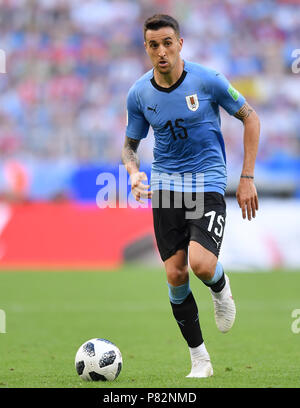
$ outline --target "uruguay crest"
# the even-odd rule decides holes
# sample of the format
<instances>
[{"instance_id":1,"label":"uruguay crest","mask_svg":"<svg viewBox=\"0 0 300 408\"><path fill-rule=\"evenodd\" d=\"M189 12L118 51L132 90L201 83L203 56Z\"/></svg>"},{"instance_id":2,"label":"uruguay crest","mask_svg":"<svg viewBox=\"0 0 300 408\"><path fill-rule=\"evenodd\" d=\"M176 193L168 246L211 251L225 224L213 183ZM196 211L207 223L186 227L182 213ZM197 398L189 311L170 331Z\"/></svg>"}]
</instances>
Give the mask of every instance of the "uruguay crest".
<instances>
[{"instance_id":1,"label":"uruguay crest","mask_svg":"<svg viewBox=\"0 0 300 408\"><path fill-rule=\"evenodd\" d=\"M196 111L198 109L199 105L199 103L198 99L197 94L192 94L194 95L187 96L186 99L187 104L188 108L192 111Z\"/></svg>"}]
</instances>

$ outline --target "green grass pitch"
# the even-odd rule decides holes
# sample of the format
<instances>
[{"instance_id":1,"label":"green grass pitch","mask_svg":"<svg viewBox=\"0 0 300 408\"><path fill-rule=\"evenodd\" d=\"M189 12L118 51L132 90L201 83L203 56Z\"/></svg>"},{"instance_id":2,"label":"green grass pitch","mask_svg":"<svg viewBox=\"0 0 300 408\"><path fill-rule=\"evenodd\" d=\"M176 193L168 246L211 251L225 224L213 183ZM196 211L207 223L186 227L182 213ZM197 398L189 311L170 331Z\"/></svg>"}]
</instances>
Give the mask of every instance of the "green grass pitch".
<instances>
[{"instance_id":1,"label":"green grass pitch","mask_svg":"<svg viewBox=\"0 0 300 408\"><path fill-rule=\"evenodd\" d=\"M185 379L190 369L190 360L188 350L171 313L165 276L163 268L153 268L129 264L116 272L0 272L0 308L6 313L6 333L0 333L0 387L77 388L151 388L266 387L300 387L300 334L292 332L292 311L300 308L300 272L279 271L256 273L228 272L237 308L237 315L234 327L226 335L217 331L213 314L213 305L208 288L191 274L191 287L198 304L201 327L207 348L210 354L214 369L214 376L206 379ZM123 367L118 379L113 382L83 382L74 369L74 358L77 350L82 343L93 337L107 338L117 344L123 354Z\"/></svg>"}]
</instances>

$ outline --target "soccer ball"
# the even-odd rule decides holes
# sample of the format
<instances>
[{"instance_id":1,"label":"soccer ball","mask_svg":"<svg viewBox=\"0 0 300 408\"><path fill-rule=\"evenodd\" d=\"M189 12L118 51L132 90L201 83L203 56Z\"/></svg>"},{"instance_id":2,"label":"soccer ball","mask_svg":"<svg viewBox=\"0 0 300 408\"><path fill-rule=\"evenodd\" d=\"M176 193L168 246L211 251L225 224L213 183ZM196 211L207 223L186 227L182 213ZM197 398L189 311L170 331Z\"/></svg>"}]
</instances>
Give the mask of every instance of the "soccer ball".
<instances>
[{"instance_id":1,"label":"soccer ball","mask_svg":"<svg viewBox=\"0 0 300 408\"><path fill-rule=\"evenodd\" d=\"M75 361L75 367L78 374L83 380L90 381L114 381L118 376L122 368L122 356L120 351L116 345L108 340L100 338L101 339L94 338L81 345L76 354Z\"/></svg>"}]
</instances>

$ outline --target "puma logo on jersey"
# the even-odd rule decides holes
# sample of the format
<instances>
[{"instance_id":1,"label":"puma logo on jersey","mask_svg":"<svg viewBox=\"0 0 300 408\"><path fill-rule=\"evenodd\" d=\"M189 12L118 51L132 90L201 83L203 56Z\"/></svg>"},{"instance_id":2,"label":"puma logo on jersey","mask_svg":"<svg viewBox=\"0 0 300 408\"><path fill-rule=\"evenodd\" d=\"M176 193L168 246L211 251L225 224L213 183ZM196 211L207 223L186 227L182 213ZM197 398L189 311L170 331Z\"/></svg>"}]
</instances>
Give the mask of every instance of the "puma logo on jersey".
<instances>
[{"instance_id":1,"label":"puma logo on jersey","mask_svg":"<svg viewBox=\"0 0 300 408\"><path fill-rule=\"evenodd\" d=\"M188 108L192 111L196 111L199 107L199 103L198 99L197 94L192 94L194 95L186 96L186 100Z\"/></svg>"},{"instance_id":2,"label":"puma logo on jersey","mask_svg":"<svg viewBox=\"0 0 300 408\"><path fill-rule=\"evenodd\" d=\"M153 113L157 113L157 109L156 111L157 106L156 104L154 108L148 106L147 109L153 111L155 112Z\"/></svg>"}]
</instances>

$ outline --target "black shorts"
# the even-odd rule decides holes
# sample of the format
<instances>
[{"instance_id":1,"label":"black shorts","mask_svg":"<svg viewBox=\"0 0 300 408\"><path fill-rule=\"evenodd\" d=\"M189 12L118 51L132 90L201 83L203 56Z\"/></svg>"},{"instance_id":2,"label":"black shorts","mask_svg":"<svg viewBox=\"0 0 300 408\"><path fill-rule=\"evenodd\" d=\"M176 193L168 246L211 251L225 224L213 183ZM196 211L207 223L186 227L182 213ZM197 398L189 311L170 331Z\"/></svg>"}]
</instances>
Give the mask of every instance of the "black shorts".
<instances>
[{"instance_id":1,"label":"black shorts","mask_svg":"<svg viewBox=\"0 0 300 408\"><path fill-rule=\"evenodd\" d=\"M213 253L218 257L223 237L226 215L226 203L222 194L215 192L206 192L201 196L194 192L192 196L193 201L199 204L196 215L199 214L200 207L202 215L198 218L188 218L187 213L191 214L190 205L186 206L187 201L183 196L184 193L168 192L170 195L170 204L167 208L163 208L162 201L162 194L166 192L161 191L154 191L151 203L156 202L155 206L152 205L154 228L158 249L163 262L174 254L180 249L184 249L187 251L190 240L195 241ZM177 202L176 206L173 202ZM181 202L181 206L177 204Z\"/></svg>"}]
</instances>

